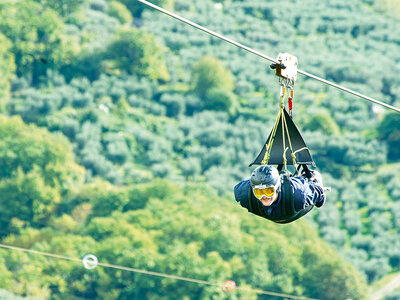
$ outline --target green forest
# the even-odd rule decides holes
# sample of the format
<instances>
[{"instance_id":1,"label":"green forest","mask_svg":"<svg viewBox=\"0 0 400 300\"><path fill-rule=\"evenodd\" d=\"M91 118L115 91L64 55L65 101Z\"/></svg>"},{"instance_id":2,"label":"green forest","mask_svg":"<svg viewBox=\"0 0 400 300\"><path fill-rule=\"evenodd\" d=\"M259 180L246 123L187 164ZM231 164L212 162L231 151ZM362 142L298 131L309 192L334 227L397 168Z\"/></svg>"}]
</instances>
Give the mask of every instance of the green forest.
<instances>
[{"instance_id":1,"label":"green forest","mask_svg":"<svg viewBox=\"0 0 400 300\"><path fill-rule=\"evenodd\" d=\"M279 225L250 214L234 201L234 185L251 174L249 165L260 151L273 125L279 109L279 82L269 62L147 7L135 0L0 0L0 244L82 259L86 254L93 254L103 263L217 283L233 280L239 289L229 293L215 285L207 285L98 266L90 271L78 263L0 247L0 299L218 299L246 300L287 298L254 292L260 291L326 300L369 299L377 283L400 272L400 114L342 92L299 74L295 87L293 119L302 133L326 186L331 187L325 205L298 221L287 225ZM400 108L400 7L395 0L301 0L205 0L201 1L153 0L151 2L272 57L284 52L296 55L301 69ZM400 288L384 296L386 300L400 299Z\"/></svg>"}]
</instances>

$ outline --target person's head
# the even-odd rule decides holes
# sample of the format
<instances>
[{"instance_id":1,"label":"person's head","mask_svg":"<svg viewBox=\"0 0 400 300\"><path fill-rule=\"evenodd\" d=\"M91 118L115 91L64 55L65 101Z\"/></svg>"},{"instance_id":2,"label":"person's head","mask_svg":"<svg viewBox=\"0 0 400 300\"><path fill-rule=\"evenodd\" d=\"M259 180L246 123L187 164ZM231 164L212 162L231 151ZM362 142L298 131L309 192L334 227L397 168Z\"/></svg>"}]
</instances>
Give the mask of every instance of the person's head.
<instances>
[{"instance_id":1,"label":"person's head","mask_svg":"<svg viewBox=\"0 0 400 300\"><path fill-rule=\"evenodd\" d=\"M264 206L269 206L277 200L278 196L278 191L281 183L280 176L278 171L275 167L268 165L261 165L254 170L251 175L250 180L251 185L254 196L261 201Z\"/></svg>"}]
</instances>

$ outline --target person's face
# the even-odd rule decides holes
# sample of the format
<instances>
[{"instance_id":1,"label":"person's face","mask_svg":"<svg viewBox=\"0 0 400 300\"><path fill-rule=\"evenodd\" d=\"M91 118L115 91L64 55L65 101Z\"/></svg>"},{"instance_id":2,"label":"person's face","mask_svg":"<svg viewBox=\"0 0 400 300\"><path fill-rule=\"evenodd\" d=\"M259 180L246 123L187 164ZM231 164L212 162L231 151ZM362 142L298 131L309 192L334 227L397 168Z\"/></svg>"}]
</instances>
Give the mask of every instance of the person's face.
<instances>
[{"instance_id":1,"label":"person's face","mask_svg":"<svg viewBox=\"0 0 400 300\"><path fill-rule=\"evenodd\" d=\"M260 200L264 206L269 206L273 204L277 199L278 198L278 194L276 192L272 197L268 197L265 195L262 196Z\"/></svg>"}]
</instances>

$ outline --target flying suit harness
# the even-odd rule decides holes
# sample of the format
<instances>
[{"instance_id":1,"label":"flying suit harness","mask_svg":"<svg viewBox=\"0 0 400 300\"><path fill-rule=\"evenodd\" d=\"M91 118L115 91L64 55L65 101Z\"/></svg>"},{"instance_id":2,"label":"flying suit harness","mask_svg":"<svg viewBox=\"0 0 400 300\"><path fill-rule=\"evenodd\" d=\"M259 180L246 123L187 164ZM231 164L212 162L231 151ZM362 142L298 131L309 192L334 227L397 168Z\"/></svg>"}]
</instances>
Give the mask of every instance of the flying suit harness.
<instances>
[{"instance_id":1,"label":"flying suit harness","mask_svg":"<svg viewBox=\"0 0 400 300\"><path fill-rule=\"evenodd\" d=\"M274 222L283 224L292 222L300 218L306 214L315 206L311 204L300 210L296 211L294 203L294 196L293 189L291 185L287 174L282 175L281 194L281 199L282 203L280 207L281 209L281 213L279 217L274 217L266 213L262 204L259 200L252 196L252 190L250 187L248 197L249 201L249 205L248 210L252 213L265 218Z\"/></svg>"}]
</instances>

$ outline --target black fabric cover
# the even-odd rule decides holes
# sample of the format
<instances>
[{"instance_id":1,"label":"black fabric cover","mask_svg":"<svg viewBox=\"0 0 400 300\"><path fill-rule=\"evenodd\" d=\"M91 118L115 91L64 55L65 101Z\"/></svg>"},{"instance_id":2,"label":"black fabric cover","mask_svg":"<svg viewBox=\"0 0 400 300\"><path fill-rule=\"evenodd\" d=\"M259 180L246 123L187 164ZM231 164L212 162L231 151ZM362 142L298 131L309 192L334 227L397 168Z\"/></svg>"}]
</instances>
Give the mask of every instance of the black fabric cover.
<instances>
[{"instance_id":1,"label":"black fabric cover","mask_svg":"<svg viewBox=\"0 0 400 300\"><path fill-rule=\"evenodd\" d=\"M273 144L271 150L270 157L267 163L269 165L284 165L283 156L283 148L282 125L283 120L282 115L279 121ZM307 147L299 131L291 118L284 107L283 112L285 117L287 126L291 141L292 147L294 152L302 148ZM303 149L295 154L297 164L307 164L315 166L315 164L308 149ZM253 163L248 166L256 165L260 165L265 156L266 150L266 146L271 138L273 132L273 128L270 134L261 151ZM286 131L285 129L285 146L288 148L286 152L287 165L293 165L293 159L292 159L290 146Z\"/></svg>"}]
</instances>

